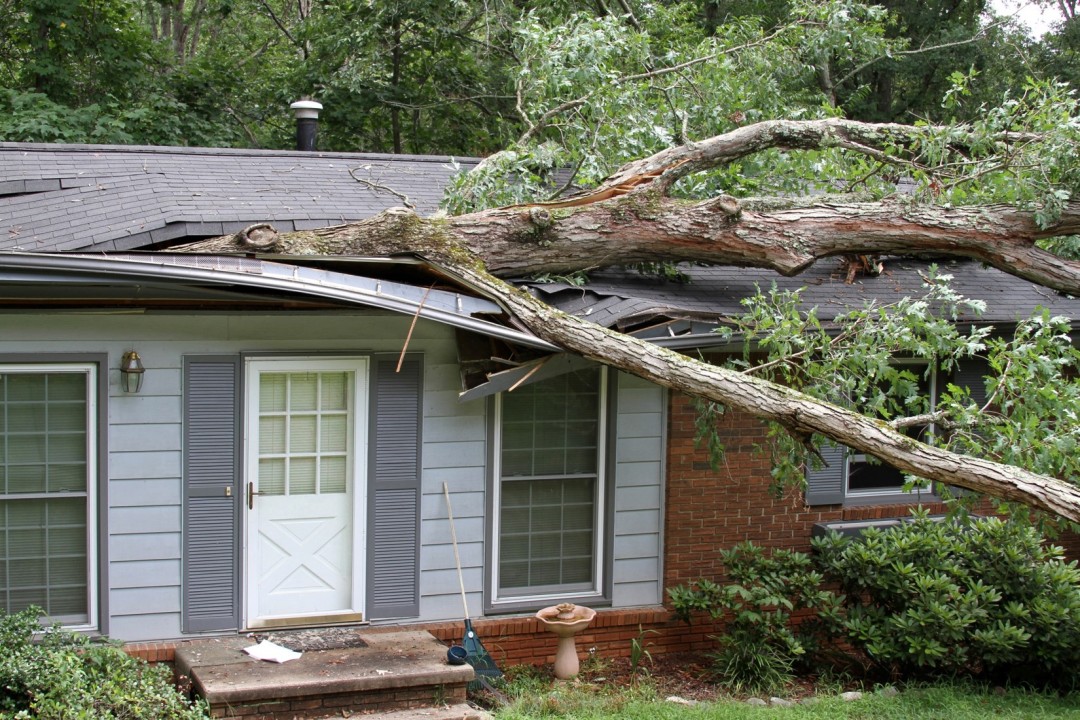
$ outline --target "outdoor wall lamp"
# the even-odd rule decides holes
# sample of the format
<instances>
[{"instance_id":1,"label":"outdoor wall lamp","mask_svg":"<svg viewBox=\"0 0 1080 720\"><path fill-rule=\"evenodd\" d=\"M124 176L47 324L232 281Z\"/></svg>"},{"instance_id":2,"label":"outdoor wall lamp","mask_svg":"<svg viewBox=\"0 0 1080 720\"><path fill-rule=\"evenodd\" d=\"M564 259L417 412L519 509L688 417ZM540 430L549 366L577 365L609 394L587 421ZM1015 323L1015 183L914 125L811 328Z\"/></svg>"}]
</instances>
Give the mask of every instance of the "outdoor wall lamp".
<instances>
[{"instance_id":1,"label":"outdoor wall lamp","mask_svg":"<svg viewBox=\"0 0 1080 720\"><path fill-rule=\"evenodd\" d=\"M140 357L136 351L131 350L123 354L120 365L121 381L121 388L126 393L138 393L141 389L145 369Z\"/></svg>"}]
</instances>

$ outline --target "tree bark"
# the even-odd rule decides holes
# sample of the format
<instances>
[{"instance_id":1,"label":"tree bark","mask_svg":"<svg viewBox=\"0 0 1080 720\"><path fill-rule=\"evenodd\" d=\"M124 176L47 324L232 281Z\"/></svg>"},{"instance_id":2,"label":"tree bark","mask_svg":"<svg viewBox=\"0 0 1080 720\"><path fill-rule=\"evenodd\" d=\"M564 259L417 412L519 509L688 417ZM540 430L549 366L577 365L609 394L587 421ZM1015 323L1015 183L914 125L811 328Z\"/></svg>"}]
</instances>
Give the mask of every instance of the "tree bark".
<instances>
[{"instance_id":1,"label":"tree bark","mask_svg":"<svg viewBox=\"0 0 1080 720\"><path fill-rule=\"evenodd\" d=\"M755 377L704 363L560 312L499 279L543 272L561 273L630 262L671 260L772 268L791 276L824 256L853 253L929 253L975 258L1020 277L1080 296L1080 264L1060 259L1034 246L1039 238L1080 233L1080 203L1072 202L1052 228L1039 228L1031 214L1006 206L947 208L895 202L852 203L820 198L740 202L727 196L696 203L674 200L664 194L678 178L770 147L801 148L839 145L870 154L915 144L923 130L899 125L870 125L841 120L759 123L693 145L674 148L624 167L589 194L564 201L498 209L455 217L423 219L400 207L354 224L278 235L264 228L173 249L195 252L239 252L270 251L290 255L423 256L483 293L496 298L534 334L562 348L665 386L776 422L802 438L817 433L917 476L1015 501L1080 522L1080 488L1060 480L991 461L961 455L922 444L881 422Z\"/></svg>"},{"instance_id":2,"label":"tree bark","mask_svg":"<svg viewBox=\"0 0 1080 720\"><path fill-rule=\"evenodd\" d=\"M779 423L800 437L818 433L859 452L868 453L910 474L1018 502L1080 523L1080 488L1056 479L995 462L962 455L924 445L884 423L764 380L702 362L558 311L520 289L503 282L485 269L484 256L478 251L500 236L498 221L425 220L400 207L360 223L306 232L267 236L264 228L259 228L258 239L226 237L173 249L203 252L269 251L303 255L319 254L368 256L423 255L469 286L498 299L534 334L568 351L680 391ZM506 221L504 213L484 214L515 225L517 220ZM608 248L622 257L621 247Z\"/></svg>"},{"instance_id":3,"label":"tree bark","mask_svg":"<svg viewBox=\"0 0 1080 720\"><path fill-rule=\"evenodd\" d=\"M820 434L859 452L869 453L904 472L935 481L1018 502L1080 523L1080 488L1063 481L1000 463L963 455L926 445L890 427L887 423L810 397L768 381L690 358L631 336L623 335L564 313L468 264L447 268L468 284L500 297L519 320L536 335L571 352L670 388L775 422L801 437Z\"/></svg>"},{"instance_id":4,"label":"tree bark","mask_svg":"<svg viewBox=\"0 0 1080 720\"><path fill-rule=\"evenodd\" d=\"M1080 233L1080 202L1072 202L1054 227L1041 230L1030 215L1009 206L984 206L967 208L913 207L896 202L856 203L774 201L775 209L752 210L757 204L726 197L692 203L662 197L653 192L637 191L622 197L571 207L548 208L543 205L499 209L442 219L424 219L386 214L351 224L280 234L278 249L284 253L368 256L414 253L438 262L445 255L463 251L482 259L490 273L508 279L542 273L560 274L612 265L666 260L770 268L786 276L798 274L819 259L844 254L930 254L978 259L1003 271L1063 292L1080 296L1080 263L1064 260L1035 246L1036 239ZM246 249L228 237L192 245L205 252L237 252ZM385 231L388 222L409 226L399 237Z\"/></svg>"}]
</instances>

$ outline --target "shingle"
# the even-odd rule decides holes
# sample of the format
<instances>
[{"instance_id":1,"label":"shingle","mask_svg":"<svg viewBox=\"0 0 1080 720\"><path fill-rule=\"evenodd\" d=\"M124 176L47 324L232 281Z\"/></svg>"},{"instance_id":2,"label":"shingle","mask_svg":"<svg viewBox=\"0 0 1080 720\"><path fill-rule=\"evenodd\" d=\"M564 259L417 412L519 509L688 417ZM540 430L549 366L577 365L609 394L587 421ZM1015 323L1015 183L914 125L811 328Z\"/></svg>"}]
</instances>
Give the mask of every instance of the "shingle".
<instances>
[{"instance_id":1,"label":"shingle","mask_svg":"<svg viewBox=\"0 0 1080 720\"><path fill-rule=\"evenodd\" d=\"M250 224L250 217L272 218L280 224L313 227L367 217L402 201L386 188L393 188L408 195L422 213L436 210L443 186L452 174L448 158L339 153L315 153L187 148L121 147L0 143L0 194L22 193L30 181L39 193L28 198L26 215L18 221L33 226L37 212L49 204L52 193L63 188L108 200L112 209L110 215L159 217L174 214L181 208L200 208L198 213L183 212L185 220L214 223L233 221ZM89 243L104 243L111 237L124 237L113 223L102 223L102 216L86 221L77 217L85 212L76 205L64 209L73 219L69 226L90 235ZM84 247L88 239L68 237L52 224L42 227L25 227L49 248L61 249L74 243ZM364 168L383 189L366 187L349 176L349 168ZM11 206L0 204L0 231L12 228ZM0 232L0 250L14 244Z\"/></svg>"},{"instance_id":2,"label":"shingle","mask_svg":"<svg viewBox=\"0 0 1080 720\"><path fill-rule=\"evenodd\" d=\"M974 261L946 259L936 261L886 257L884 273L877 277L860 276L854 284L847 284L838 261L825 259L798 276L787 278L763 269L728 267L681 267L691 282L680 284L617 269L593 272L584 288L559 284L530 284L546 301L578 316L590 310L589 319L609 327L638 323L648 314L659 314L669 318L708 319L742 313L741 299L754 295L759 288L766 293L775 284L779 290L802 290L803 309L817 308L819 318L830 322L837 314L870 301L886 302L924 294L923 280L933 263L941 272L953 275L952 288L966 297L986 301L987 309L980 317L970 312L961 319L972 322L1011 323L1028 316L1040 305L1053 312L1080 318L1080 300L1055 292ZM613 299L636 302L614 304Z\"/></svg>"}]
</instances>

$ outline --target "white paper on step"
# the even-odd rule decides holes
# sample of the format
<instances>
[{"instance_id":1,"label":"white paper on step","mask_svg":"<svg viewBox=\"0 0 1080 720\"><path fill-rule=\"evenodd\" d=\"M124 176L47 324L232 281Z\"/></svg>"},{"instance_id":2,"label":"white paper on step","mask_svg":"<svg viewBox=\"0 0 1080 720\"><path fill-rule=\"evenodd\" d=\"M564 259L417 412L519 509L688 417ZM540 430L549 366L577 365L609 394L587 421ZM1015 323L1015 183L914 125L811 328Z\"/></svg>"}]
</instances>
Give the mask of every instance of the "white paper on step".
<instances>
[{"instance_id":1,"label":"white paper on step","mask_svg":"<svg viewBox=\"0 0 1080 720\"><path fill-rule=\"evenodd\" d=\"M256 645L250 646L243 649L245 653L256 659L279 663L297 659L301 657L302 653L294 651L276 644L268 640L264 640Z\"/></svg>"}]
</instances>

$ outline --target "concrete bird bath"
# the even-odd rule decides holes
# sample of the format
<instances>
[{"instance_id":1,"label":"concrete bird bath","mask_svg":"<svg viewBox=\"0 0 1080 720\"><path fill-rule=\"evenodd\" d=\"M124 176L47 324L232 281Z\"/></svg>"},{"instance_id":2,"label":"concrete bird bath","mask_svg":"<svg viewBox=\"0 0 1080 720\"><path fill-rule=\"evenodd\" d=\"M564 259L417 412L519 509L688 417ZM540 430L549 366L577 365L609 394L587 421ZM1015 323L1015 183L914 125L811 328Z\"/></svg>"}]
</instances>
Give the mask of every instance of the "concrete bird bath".
<instances>
[{"instance_id":1,"label":"concrete bird bath","mask_svg":"<svg viewBox=\"0 0 1080 720\"><path fill-rule=\"evenodd\" d=\"M567 679L573 677L579 672L580 666L576 648L575 636L586 629L596 615L595 610L570 603L564 603L545 608L535 614L546 630L554 633L559 637L554 667L556 678Z\"/></svg>"}]
</instances>

